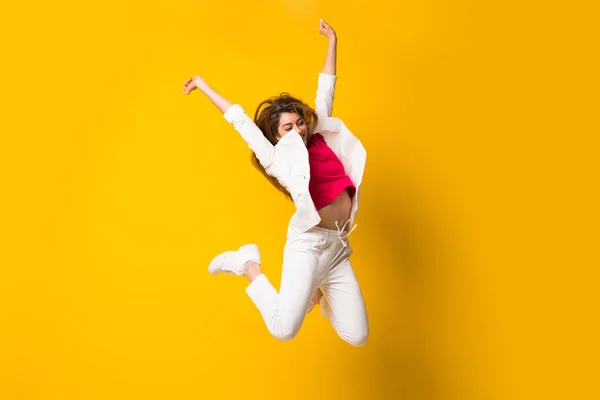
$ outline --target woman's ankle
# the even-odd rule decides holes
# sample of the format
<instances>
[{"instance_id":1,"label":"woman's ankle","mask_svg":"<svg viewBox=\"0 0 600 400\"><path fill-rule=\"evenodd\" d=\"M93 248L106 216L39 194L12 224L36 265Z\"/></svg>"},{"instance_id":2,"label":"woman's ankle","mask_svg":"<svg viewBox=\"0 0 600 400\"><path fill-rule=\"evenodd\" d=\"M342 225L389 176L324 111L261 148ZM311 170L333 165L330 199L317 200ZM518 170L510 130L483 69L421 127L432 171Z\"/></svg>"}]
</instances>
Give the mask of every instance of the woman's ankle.
<instances>
[{"instance_id":1,"label":"woman's ankle","mask_svg":"<svg viewBox=\"0 0 600 400\"><path fill-rule=\"evenodd\" d=\"M262 272L260 268L260 265L254 262L248 262L245 266L245 268L243 274L248 280L250 282L252 282L258 275L262 274Z\"/></svg>"},{"instance_id":2,"label":"woman's ankle","mask_svg":"<svg viewBox=\"0 0 600 400\"><path fill-rule=\"evenodd\" d=\"M317 305L320 304L321 299L323 296L323 294L320 288L317 288L316 292L314 294L311 299L312 302Z\"/></svg>"}]
</instances>

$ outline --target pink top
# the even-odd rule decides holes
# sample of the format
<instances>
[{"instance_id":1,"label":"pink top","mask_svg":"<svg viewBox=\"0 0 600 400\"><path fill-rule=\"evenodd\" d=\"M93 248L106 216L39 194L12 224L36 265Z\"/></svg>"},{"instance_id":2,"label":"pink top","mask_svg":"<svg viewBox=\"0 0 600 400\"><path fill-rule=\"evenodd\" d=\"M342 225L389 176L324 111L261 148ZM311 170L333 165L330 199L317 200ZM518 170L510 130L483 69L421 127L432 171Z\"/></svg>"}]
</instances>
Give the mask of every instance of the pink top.
<instances>
[{"instance_id":1,"label":"pink top","mask_svg":"<svg viewBox=\"0 0 600 400\"><path fill-rule=\"evenodd\" d=\"M329 148L321 135L318 133L311 135L308 145L310 172L309 191L317 210L319 210L333 201L341 192L347 188L351 197L355 195L356 189L350 178L346 175L343 165L333 151Z\"/></svg>"}]
</instances>

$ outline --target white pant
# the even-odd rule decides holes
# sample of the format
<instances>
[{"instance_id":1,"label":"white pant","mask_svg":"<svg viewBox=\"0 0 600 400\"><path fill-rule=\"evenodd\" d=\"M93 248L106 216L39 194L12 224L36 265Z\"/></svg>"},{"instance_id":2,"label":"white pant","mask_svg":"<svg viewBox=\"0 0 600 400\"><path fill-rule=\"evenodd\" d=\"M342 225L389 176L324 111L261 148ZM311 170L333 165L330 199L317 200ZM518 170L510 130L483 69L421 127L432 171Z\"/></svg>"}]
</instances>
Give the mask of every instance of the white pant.
<instances>
[{"instance_id":1,"label":"white pant","mask_svg":"<svg viewBox=\"0 0 600 400\"><path fill-rule=\"evenodd\" d=\"M281 340L289 340L296 336L303 322L312 297L319 286L324 293L321 300L322 314L327 317L341 338L352 345L359 346L366 342L369 330L366 310L362 294L349 260L352 250L346 237L335 230L313 227L308 231L292 239L287 240L284 251L284 258L280 292L278 293L264 274L257 276L245 290L259 310L271 334Z\"/></svg>"}]
</instances>

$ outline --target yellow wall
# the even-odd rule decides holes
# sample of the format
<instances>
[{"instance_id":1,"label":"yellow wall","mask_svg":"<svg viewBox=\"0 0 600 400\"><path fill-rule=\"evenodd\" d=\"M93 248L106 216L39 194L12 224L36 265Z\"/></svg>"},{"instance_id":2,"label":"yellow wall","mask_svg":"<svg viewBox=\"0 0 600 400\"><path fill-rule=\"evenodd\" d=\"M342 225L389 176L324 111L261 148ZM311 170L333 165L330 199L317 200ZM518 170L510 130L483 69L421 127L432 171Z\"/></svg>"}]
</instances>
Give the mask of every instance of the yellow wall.
<instances>
[{"instance_id":1,"label":"yellow wall","mask_svg":"<svg viewBox=\"0 0 600 400\"><path fill-rule=\"evenodd\" d=\"M591 139L598 137L598 63L592 10L572 2L562 8L542 2L406 1L195 1L131 2L44 2L4 5L0 20L2 47L1 167L2 185L0 276L0 399L475 399L592 398L593 361L597 355L597 307L592 303L593 279L588 269L597 268L597 153ZM338 83L334 114L343 119L366 146L368 157L357 230L352 234L354 266L365 296L372 328L368 346L355 350L340 340L319 313L310 314L296 340L279 343L269 335L240 278L207 274L207 263L216 253L252 241L262 248L264 270L277 285L287 222L293 209L249 163L249 149L200 92L185 97L180 90L186 78L200 73L222 94L251 113L262 99L286 90L312 103L327 41L317 33L319 17L327 20L339 32Z\"/></svg>"}]
</instances>

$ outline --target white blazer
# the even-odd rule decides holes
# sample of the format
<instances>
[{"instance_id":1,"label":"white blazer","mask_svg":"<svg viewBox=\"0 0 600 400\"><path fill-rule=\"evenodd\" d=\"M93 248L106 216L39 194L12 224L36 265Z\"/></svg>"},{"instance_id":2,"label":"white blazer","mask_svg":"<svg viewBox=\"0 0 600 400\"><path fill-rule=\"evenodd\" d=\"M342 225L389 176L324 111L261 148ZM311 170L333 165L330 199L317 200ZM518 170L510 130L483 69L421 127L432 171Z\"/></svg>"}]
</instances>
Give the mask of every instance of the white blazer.
<instances>
[{"instance_id":1,"label":"white blazer","mask_svg":"<svg viewBox=\"0 0 600 400\"><path fill-rule=\"evenodd\" d=\"M291 194L296 210L289 223L287 234L287 238L292 238L308 230L319 223L321 219L315 207L309 191L310 169L308 151L299 133L293 130L284 135L275 146L271 144L252 120L237 103L225 111L224 117L239 133L256 155L268 174L276 178ZM331 117L335 86L337 76L320 73L319 76L315 110L319 118L315 133L320 133L327 144L342 162L345 171L356 187L356 193L352 200L351 212L349 225L352 226L358 209L360 191L366 160L366 151L360 141L350 131L340 119Z\"/></svg>"}]
</instances>

